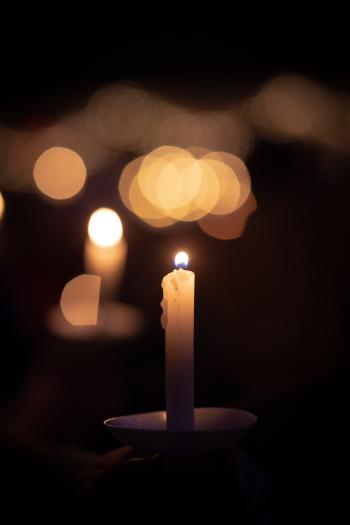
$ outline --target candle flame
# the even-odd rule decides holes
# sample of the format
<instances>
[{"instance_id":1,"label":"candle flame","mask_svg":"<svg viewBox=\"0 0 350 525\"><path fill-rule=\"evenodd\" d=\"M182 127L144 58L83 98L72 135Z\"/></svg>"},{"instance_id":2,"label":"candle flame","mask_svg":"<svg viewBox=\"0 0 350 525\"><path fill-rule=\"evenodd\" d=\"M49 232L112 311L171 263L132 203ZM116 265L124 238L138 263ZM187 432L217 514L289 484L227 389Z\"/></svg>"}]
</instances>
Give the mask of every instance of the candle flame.
<instances>
[{"instance_id":1,"label":"candle flame","mask_svg":"<svg viewBox=\"0 0 350 525\"><path fill-rule=\"evenodd\" d=\"M189 262L189 258L187 253L183 251L181 251L177 253L175 257L175 266L178 268L182 267L187 267Z\"/></svg>"},{"instance_id":2,"label":"candle flame","mask_svg":"<svg viewBox=\"0 0 350 525\"><path fill-rule=\"evenodd\" d=\"M123 235L123 229L121 221L118 215L114 210L107 208L100 208L91 215L88 226L88 233L92 242L97 245L103 247L110 247L114 245L119 241L120 241Z\"/></svg>"}]
</instances>

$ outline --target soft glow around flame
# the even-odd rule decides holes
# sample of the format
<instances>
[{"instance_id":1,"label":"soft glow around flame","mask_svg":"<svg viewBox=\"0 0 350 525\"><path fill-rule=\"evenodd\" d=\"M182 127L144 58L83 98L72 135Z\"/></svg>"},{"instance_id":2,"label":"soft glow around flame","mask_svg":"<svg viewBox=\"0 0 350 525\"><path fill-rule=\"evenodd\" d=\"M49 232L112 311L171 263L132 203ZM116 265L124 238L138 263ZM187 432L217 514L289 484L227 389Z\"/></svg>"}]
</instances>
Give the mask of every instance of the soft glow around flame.
<instances>
[{"instance_id":1,"label":"soft glow around flame","mask_svg":"<svg viewBox=\"0 0 350 525\"><path fill-rule=\"evenodd\" d=\"M183 251L179 252L178 252L175 257L175 266L178 268L183 267L187 267L189 262L189 258L187 253Z\"/></svg>"},{"instance_id":2,"label":"soft glow around flame","mask_svg":"<svg viewBox=\"0 0 350 525\"><path fill-rule=\"evenodd\" d=\"M120 219L118 215L114 210L107 208L100 208L91 215L88 226L88 233L92 242L97 245L103 247L110 247L116 244L120 241L123 235L123 227Z\"/></svg>"}]
</instances>

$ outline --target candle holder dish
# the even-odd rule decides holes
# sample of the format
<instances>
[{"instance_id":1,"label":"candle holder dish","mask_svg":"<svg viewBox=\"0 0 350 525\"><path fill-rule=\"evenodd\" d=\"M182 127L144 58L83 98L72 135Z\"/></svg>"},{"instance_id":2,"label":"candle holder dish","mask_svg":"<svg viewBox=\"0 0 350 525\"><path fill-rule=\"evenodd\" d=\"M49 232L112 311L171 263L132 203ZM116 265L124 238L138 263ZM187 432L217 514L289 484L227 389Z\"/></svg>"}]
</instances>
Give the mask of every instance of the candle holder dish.
<instances>
[{"instance_id":1,"label":"candle holder dish","mask_svg":"<svg viewBox=\"0 0 350 525\"><path fill-rule=\"evenodd\" d=\"M95 340L125 339L137 336L142 331L144 323L144 318L142 313L135 307L131 305L119 302L108 302L100 304L97 324L92 326L74 326L67 321L62 312L60 306L56 306L49 311L47 317L47 325L51 333L63 339L84 340Z\"/></svg>"},{"instance_id":2,"label":"candle holder dish","mask_svg":"<svg viewBox=\"0 0 350 525\"><path fill-rule=\"evenodd\" d=\"M166 411L152 412L111 418L104 421L104 425L110 430L115 437L123 443L145 453L165 453L169 454L200 453L231 449L234 445L257 421L257 417L249 412L231 408L195 408L195 426L194 430L183 431L167 430Z\"/></svg>"}]
</instances>

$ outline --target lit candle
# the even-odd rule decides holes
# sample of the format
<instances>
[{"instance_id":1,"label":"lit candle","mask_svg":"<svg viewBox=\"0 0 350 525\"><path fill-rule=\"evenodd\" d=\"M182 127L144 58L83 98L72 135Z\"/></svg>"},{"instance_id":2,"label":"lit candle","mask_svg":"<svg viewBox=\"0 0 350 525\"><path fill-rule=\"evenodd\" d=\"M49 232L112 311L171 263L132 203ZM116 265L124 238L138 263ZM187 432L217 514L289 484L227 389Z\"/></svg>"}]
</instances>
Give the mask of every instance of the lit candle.
<instances>
[{"instance_id":1,"label":"lit candle","mask_svg":"<svg viewBox=\"0 0 350 525\"><path fill-rule=\"evenodd\" d=\"M194 430L194 388L193 369L194 347L194 296L195 274L191 271L184 269L188 264L188 255L184 252L179 252L175 258L176 269L164 277L162 282L163 294L163 299L161 304L163 311L161 322L165 332L166 360L166 404L167 424L168 430Z\"/></svg>"},{"instance_id":2,"label":"lit candle","mask_svg":"<svg viewBox=\"0 0 350 525\"><path fill-rule=\"evenodd\" d=\"M121 221L119 217L115 211L107 208L100 208L91 215L88 226L88 237L85 244L85 266L87 273L101 276L101 301L109 299L116 291L120 283L124 269L127 250L127 244L123 236L123 229Z\"/></svg>"}]
</instances>

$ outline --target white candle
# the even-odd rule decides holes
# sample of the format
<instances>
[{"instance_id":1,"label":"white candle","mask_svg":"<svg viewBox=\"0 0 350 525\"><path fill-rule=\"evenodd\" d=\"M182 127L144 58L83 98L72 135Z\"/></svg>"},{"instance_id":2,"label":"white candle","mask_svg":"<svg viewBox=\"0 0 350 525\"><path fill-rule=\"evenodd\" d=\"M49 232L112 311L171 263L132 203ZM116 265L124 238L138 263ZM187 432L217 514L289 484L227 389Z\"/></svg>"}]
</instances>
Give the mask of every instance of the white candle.
<instances>
[{"instance_id":1,"label":"white candle","mask_svg":"<svg viewBox=\"0 0 350 525\"><path fill-rule=\"evenodd\" d=\"M162 282L163 298L161 305L163 309L163 314L161 320L162 325L165 330L166 362L166 403L167 427L171 430L194 430L194 380L193 376L194 340L194 296L195 274L181 267L188 265L188 255L184 252L179 252L175 258L175 264L178 268L164 277Z\"/></svg>"},{"instance_id":2,"label":"white candle","mask_svg":"<svg viewBox=\"0 0 350 525\"><path fill-rule=\"evenodd\" d=\"M123 236L123 229L121 221L119 217L115 211L107 208L100 208L91 215L88 226L88 237L85 244L85 270L89 273L101 276L101 297L102 301L108 300L117 290L121 280L124 270L127 251L127 244Z\"/></svg>"}]
</instances>

